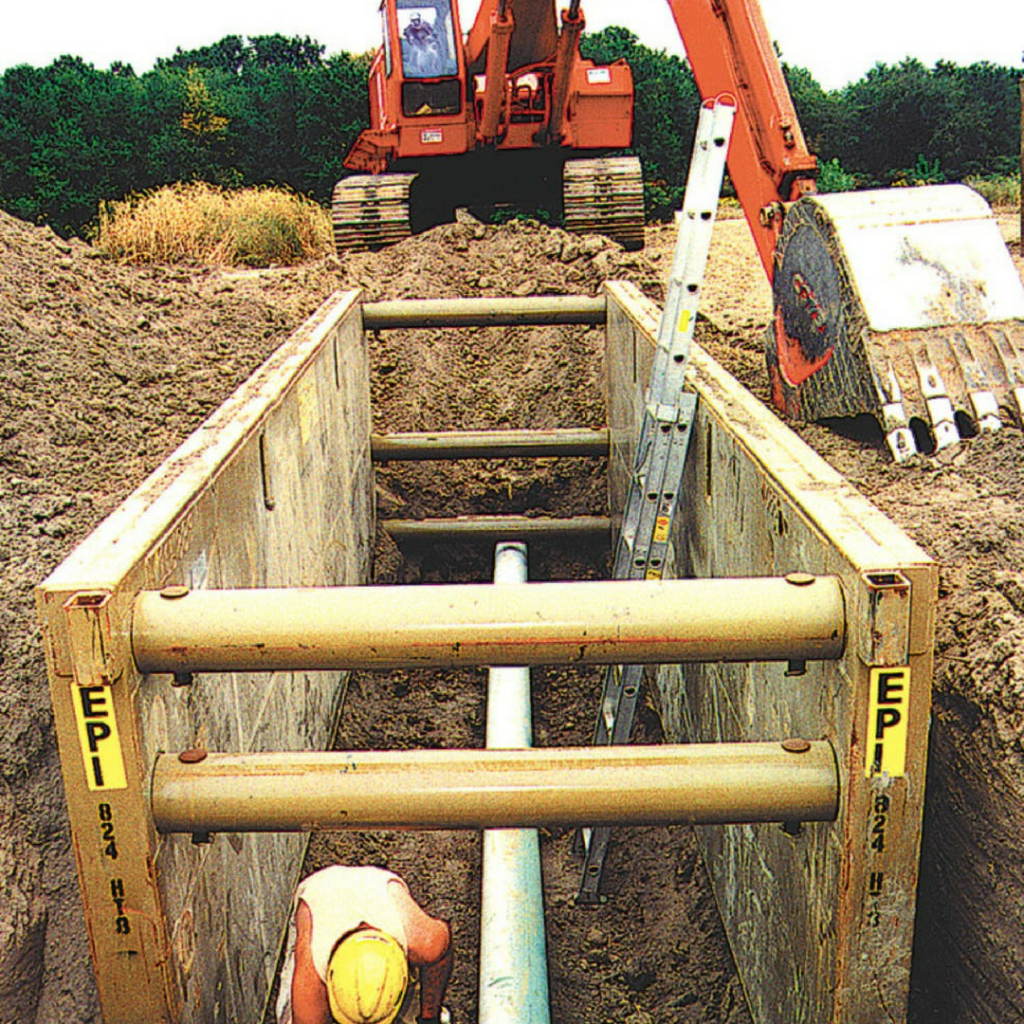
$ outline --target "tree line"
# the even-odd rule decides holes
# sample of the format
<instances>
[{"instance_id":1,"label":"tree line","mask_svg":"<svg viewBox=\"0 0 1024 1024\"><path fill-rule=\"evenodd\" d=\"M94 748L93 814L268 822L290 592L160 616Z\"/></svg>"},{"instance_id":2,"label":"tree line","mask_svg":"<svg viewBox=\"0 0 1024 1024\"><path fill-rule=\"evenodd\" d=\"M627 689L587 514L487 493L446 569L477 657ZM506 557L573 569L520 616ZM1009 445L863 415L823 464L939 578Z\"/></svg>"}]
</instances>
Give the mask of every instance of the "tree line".
<instances>
[{"instance_id":1,"label":"tree line","mask_svg":"<svg viewBox=\"0 0 1024 1024\"><path fill-rule=\"evenodd\" d=\"M129 65L116 64L103 72L77 57L64 56L45 68L17 66L0 77L0 207L23 220L47 222L62 234L82 232L96 216L99 203L178 181L200 180L229 187L269 183L288 186L301 193L326 199L343 170L342 157L366 121L368 57L343 54L324 57L324 48L311 40L273 36L247 39L230 36L211 46L161 59L153 71L137 76Z\"/></svg>"},{"instance_id":2,"label":"tree line","mask_svg":"<svg viewBox=\"0 0 1024 1024\"><path fill-rule=\"evenodd\" d=\"M63 234L86 232L101 203L177 181L201 180L229 187L274 183L327 203L345 154L366 121L369 55L325 54L325 48L311 39L274 35L248 38L229 36L214 44L159 60L152 71L139 75L122 63L101 71L79 58L66 56L43 68L17 66L0 75L0 207L23 220L48 223ZM981 63L964 67L942 61L931 69L909 58L897 65L878 65L856 83L826 92L806 69L783 65L809 146L822 159L824 187L861 187L920 181L958 181L970 176L1013 174L1018 167L1020 70ZM615 27L583 37L583 54L603 63L623 57L633 68L636 91L634 150L644 162L649 215L665 215L680 203L700 101L686 61L642 44L630 31Z\"/></svg>"}]
</instances>

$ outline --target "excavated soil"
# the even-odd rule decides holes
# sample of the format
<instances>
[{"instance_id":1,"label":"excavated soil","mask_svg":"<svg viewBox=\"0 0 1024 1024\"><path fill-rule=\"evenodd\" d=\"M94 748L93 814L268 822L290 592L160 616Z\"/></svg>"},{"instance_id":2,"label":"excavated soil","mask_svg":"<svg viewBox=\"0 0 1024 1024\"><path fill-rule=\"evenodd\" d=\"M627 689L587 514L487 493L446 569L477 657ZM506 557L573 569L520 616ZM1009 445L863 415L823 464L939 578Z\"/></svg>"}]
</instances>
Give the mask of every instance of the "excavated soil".
<instances>
[{"instance_id":1,"label":"excavated soil","mask_svg":"<svg viewBox=\"0 0 1024 1024\"><path fill-rule=\"evenodd\" d=\"M333 258L297 269L254 272L183 266L133 269L114 266L87 247L0 215L0 587L0 716L0 1023L98 1018L66 819L31 589L334 288L363 287L371 298L596 293L604 278L627 278L659 299L674 231L651 227L646 254L626 254L597 238L575 239L558 230L514 222L497 229L468 221L439 228L381 254ZM918 1022L1007 1022L1024 1019L1024 875L1018 851L1024 846L1024 660L1019 652L1024 623L1024 436L1016 429L971 441L962 451L895 469L877 444L813 426L800 428L807 439L942 563L934 713L913 1009ZM690 829L622 830L609 858L606 905L585 912L572 905L579 873L568 833L545 833L544 859L554 1020L746 1024L749 1018ZM374 424L377 430L600 425L604 417L600 332L578 328L384 333L372 339ZM602 460L385 466L377 477L381 515L422 516L472 512L599 513L605 510ZM460 956L448 999L458 1023L475 1020L480 842L472 834L384 834L315 836L309 867L337 859L387 864L403 873L428 909L452 919ZM484 676L470 673L359 675L350 680L340 747L482 746ZM742 220L719 223L700 339L736 375L764 398L760 340L769 302ZM590 738L600 675L551 669L534 673L536 744L580 745ZM375 569L379 582L489 579L489 553L441 549L404 558L381 535ZM531 579L584 578L607 572L607 552L592 548L561 552L538 544L531 551ZM647 707L639 718L637 741L658 742L658 717Z\"/></svg>"}]
</instances>

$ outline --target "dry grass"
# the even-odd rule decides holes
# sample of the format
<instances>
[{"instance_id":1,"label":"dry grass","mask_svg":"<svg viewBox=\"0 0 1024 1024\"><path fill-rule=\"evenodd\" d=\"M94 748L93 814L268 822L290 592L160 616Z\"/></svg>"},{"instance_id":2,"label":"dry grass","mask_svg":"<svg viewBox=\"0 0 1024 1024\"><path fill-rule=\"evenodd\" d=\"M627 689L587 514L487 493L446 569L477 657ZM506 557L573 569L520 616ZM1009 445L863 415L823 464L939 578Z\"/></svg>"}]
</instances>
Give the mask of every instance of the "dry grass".
<instances>
[{"instance_id":1,"label":"dry grass","mask_svg":"<svg viewBox=\"0 0 1024 1024\"><path fill-rule=\"evenodd\" d=\"M172 185L101 206L94 241L97 248L124 262L136 263L196 260L206 263L262 267L293 264L333 252L332 232L329 214L315 202L279 188L258 188L229 191L198 182Z\"/></svg>"},{"instance_id":2,"label":"dry grass","mask_svg":"<svg viewBox=\"0 0 1024 1024\"><path fill-rule=\"evenodd\" d=\"M1019 175L1013 175L978 177L968 177L965 183L980 193L991 206L999 208L1012 207L1019 207L1021 199L1021 179Z\"/></svg>"}]
</instances>

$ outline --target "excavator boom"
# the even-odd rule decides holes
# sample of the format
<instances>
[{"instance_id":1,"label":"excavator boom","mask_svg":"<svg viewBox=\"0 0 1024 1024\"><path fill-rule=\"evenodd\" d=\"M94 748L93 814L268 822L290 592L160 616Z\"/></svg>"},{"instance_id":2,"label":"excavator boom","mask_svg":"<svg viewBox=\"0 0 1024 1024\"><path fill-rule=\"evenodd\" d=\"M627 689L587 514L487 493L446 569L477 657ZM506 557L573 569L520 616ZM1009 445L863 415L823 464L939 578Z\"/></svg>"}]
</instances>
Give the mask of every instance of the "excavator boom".
<instances>
[{"instance_id":1,"label":"excavator boom","mask_svg":"<svg viewBox=\"0 0 1024 1024\"><path fill-rule=\"evenodd\" d=\"M815 194L815 158L810 155L757 0L668 0L703 99L731 97L738 112L727 166L773 289L774 321L765 342L774 405L792 417L812 420L869 413L879 421L896 461L944 447L980 430L997 430L1005 422L1024 422L1024 289L986 202L964 186L880 190L825 196Z\"/></svg>"},{"instance_id":2,"label":"excavator boom","mask_svg":"<svg viewBox=\"0 0 1024 1024\"><path fill-rule=\"evenodd\" d=\"M791 98L758 4L731 0L668 0L701 96L707 99L723 96L732 97L738 109L729 158L729 174L753 234L757 250L770 280L773 276L774 256L784 213L783 205L815 191L817 160L808 151Z\"/></svg>"}]
</instances>

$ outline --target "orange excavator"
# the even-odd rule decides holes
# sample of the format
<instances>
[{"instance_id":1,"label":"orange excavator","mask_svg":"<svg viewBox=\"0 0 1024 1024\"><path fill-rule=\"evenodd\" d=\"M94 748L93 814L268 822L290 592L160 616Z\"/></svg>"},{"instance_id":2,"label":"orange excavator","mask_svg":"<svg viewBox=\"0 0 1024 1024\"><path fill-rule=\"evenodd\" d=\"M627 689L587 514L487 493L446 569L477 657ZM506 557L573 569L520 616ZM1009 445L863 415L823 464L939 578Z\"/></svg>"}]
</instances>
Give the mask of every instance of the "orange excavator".
<instances>
[{"instance_id":1,"label":"orange excavator","mask_svg":"<svg viewBox=\"0 0 1024 1024\"><path fill-rule=\"evenodd\" d=\"M633 77L625 61L603 66L581 58L578 41L585 25L578 0L562 13L560 31L553 0L483 0L471 30L463 39L457 0L385 0L380 6L384 44L374 57L369 74L370 127L360 135L344 161L353 174L337 184L332 202L337 249L375 248L452 218L456 206L491 207L497 202L546 209L573 231L604 233L627 248L642 248L644 219L642 173L637 158L607 155L630 146L633 114Z\"/></svg>"},{"instance_id":2,"label":"orange excavator","mask_svg":"<svg viewBox=\"0 0 1024 1024\"><path fill-rule=\"evenodd\" d=\"M879 421L895 460L945 447L977 432L1024 421L1024 288L985 200L962 184L822 195L816 190L816 160L809 152L757 0L668 0L703 100L725 98L737 107L727 166L773 291L773 322L765 342L774 405L792 417L813 420L868 414ZM456 0L383 0L384 44L370 70L371 125L346 157L346 166L360 173L339 183L335 191L334 220L338 248L384 244L508 190L535 197L544 188L569 229L602 232L632 248L643 245L642 183L636 158L612 156L630 143L633 80L625 63L598 66L580 57L579 38L585 24L578 0L572 0L557 25L554 0L482 0L475 23L463 42Z\"/></svg>"}]
</instances>

